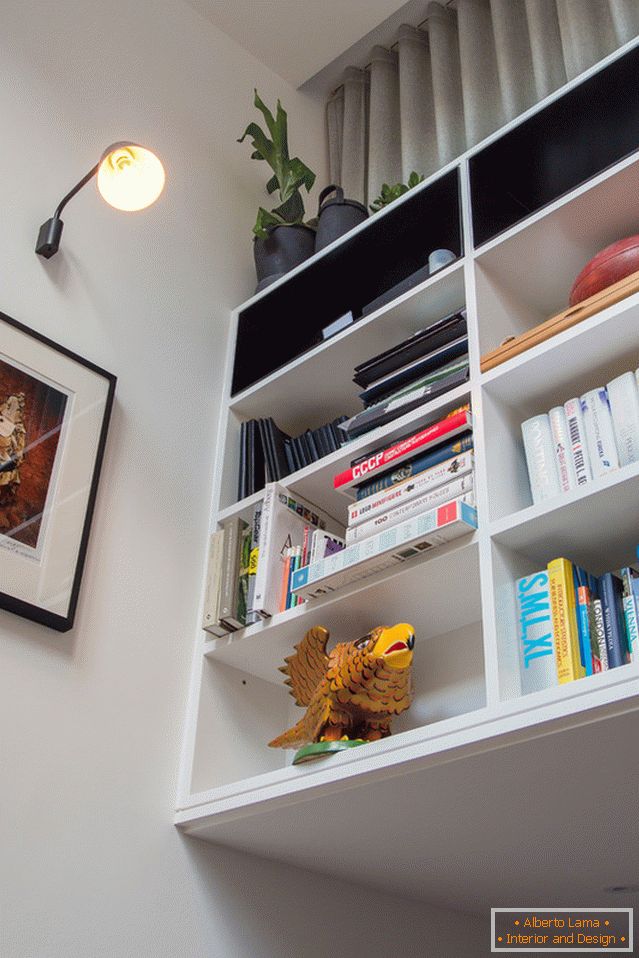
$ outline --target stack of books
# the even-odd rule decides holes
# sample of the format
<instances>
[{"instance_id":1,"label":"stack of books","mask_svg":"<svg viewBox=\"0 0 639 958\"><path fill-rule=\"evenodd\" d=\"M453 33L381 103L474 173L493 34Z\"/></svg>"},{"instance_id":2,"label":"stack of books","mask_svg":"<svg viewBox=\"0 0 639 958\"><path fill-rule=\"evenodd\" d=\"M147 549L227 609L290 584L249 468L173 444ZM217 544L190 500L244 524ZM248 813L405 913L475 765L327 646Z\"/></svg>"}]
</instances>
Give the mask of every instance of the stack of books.
<instances>
[{"instance_id":1,"label":"stack of books","mask_svg":"<svg viewBox=\"0 0 639 958\"><path fill-rule=\"evenodd\" d=\"M516 606L521 682L523 694L548 688L626 664L637 657L639 649L639 573L632 566L596 577L566 558L558 558L551 561L546 568L516 581Z\"/></svg>"},{"instance_id":2,"label":"stack of books","mask_svg":"<svg viewBox=\"0 0 639 958\"><path fill-rule=\"evenodd\" d=\"M606 385L592 389L580 397L574 397L545 413L526 420L521 426L533 504L569 491L631 463L639 461L639 369L618 376Z\"/></svg>"},{"instance_id":3,"label":"stack of books","mask_svg":"<svg viewBox=\"0 0 639 958\"><path fill-rule=\"evenodd\" d=\"M319 558L344 545L343 530L329 515L278 483L267 483L264 498L254 505L251 522L247 522L238 517L229 520L211 536L202 627L213 635L220 637L266 618L294 605L289 579L303 561Z\"/></svg>"},{"instance_id":4,"label":"stack of books","mask_svg":"<svg viewBox=\"0 0 639 958\"><path fill-rule=\"evenodd\" d=\"M464 407L383 449L352 463L350 468L334 477L334 487L356 500L349 506L349 519L344 548L304 565L292 574L292 591L294 596L304 598L322 595L378 572L397 562L402 562L438 545L473 531L477 526L473 487L472 420L469 408Z\"/></svg>"},{"instance_id":5,"label":"stack of books","mask_svg":"<svg viewBox=\"0 0 639 958\"><path fill-rule=\"evenodd\" d=\"M349 440L389 422L411 410L467 381L468 377L468 340L465 310L447 316L390 349L355 367L353 381L364 390L358 395L366 408L341 424L340 429Z\"/></svg>"},{"instance_id":6,"label":"stack of books","mask_svg":"<svg viewBox=\"0 0 639 958\"><path fill-rule=\"evenodd\" d=\"M240 459L238 489L238 500L242 499L262 489L266 482L275 482L339 449L348 439L338 428L348 417L343 416L313 430L308 430L296 437L289 436L280 429L271 417L245 421L240 425Z\"/></svg>"}]
</instances>

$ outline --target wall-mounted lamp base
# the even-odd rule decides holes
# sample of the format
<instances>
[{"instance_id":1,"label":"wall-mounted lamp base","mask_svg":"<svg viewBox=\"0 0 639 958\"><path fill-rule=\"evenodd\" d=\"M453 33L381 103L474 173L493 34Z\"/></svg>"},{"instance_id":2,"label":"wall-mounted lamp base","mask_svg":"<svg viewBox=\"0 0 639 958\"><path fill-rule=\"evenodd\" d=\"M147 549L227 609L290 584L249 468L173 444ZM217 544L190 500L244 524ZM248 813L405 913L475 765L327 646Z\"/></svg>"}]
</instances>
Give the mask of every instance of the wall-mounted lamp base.
<instances>
[{"instance_id":1,"label":"wall-mounted lamp base","mask_svg":"<svg viewBox=\"0 0 639 958\"><path fill-rule=\"evenodd\" d=\"M63 228L63 221L57 217L53 217L45 222L40 228L36 245L35 252L45 258L49 259L58 251Z\"/></svg>"}]
</instances>

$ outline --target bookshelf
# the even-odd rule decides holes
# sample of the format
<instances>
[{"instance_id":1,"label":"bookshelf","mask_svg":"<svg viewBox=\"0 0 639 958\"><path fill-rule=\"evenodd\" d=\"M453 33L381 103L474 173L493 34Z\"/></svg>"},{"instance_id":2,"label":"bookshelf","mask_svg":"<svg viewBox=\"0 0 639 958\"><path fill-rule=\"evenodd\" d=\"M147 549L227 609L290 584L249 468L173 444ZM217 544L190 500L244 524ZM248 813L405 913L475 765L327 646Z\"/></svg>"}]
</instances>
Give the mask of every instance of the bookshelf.
<instances>
[{"instance_id":1,"label":"bookshelf","mask_svg":"<svg viewBox=\"0 0 639 958\"><path fill-rule=\"evenodd\" d=\"M607 244L639 229L638 195L639 179L639 126L617 138L599 167L556 185L524 219L497 202L492 227L484 203L479 226L472 200L486 174L486 157L509 154L512 133L525 161L527 136L535 138L565 105L563 98L606 89L639 62L639 45L632 43L320 253L233 313L219 423L218 467L213 492L211 529L235 515L249 520L260 493L236 502L240 422L253 416L272 415L283 429L293 434L359 408L352 366L465 304L469 328L470 382L289 476L283 484L345 523L347 500L332 489L332 476L357 456L470 399L474 412L478 532L408 562L218 640L197 632L176 823L186 834L310 866L348 876L339 842L345 842L355 868L368 868L367 877L402 893L401 857L409 846L428 856L428 838L415 836L409 815L390 829L397 839L392 861L372 861L364 840L348 833L352 803L385 802L392 782L398 806L407 810L408 797L435 786L451 797L461 768L486 786L493 752L508 749L507 760L523 774L534 753L562 754L579 730L594 723L623 722L639 705L639 663L634 663L560 687L522 696L518 686L514 581L563 553L597 573L631 559L639 533L637 463L552 501L532 506L520 436L520 421L639 364L639 295L633 296L482 375L480 355L565 307L573 278L590 256ZM347 639L389 621L411 620L418 632L414 668L416 695L413 706L394 725L392 737L322 762L292 768L289 755L264 744L300 716L277 669L309 626L323 623L336 638ZM423 262L431 246L451 246L460 256L450 266L325 342L312 341L323 324L374 296ZM251 341L264 326L283 349L248 362ZM339 820L330 839L313 828L328 802ZM371 250L378 247L390 258L386 273L378 259L371 279ZM439 233L432 218L426 231L416 227L426 211L445 220ZM472 797L453 805L457 815L472 814ZM583 111L575 111L575 138L583 136ZM286 335L307 321L303 334Z\"/></svg>"}]
</instances>

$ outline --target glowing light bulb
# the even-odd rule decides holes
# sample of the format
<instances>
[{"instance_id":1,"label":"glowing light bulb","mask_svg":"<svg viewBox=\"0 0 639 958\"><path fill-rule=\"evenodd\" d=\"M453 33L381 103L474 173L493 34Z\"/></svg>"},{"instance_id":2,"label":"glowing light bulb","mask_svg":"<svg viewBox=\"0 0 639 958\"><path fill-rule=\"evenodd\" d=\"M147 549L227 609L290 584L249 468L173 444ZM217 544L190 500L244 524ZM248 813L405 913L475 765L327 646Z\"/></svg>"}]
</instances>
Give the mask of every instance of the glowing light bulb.
<instances>
[{"instance_id":1,"label":"glowing light bulb","mask_svg":"<svg viewBox=\"0 0 639 958\"><path fill-rule=\"evenodd\" d=\"M151 205L161 195L165 182L165 173L161 162L151 151L136 144L125 142L113 144L104 152L97 174L97 186L102 197L114 208L124 211L138 211Z\"/></svg>"}]
</instances>

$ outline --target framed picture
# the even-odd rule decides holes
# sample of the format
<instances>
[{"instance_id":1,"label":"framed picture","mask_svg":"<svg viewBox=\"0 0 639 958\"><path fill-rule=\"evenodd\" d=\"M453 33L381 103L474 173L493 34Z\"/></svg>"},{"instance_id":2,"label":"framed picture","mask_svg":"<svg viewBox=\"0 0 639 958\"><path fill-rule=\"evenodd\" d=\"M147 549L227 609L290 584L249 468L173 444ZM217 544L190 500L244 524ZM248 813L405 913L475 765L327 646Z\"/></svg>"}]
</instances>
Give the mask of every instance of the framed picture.
<instances>
[{"instance_id":1,"label":"framed picture","mask_svg":"<svg viewBox=\"0 0 639 958\"><path fill-rule=\"evenodd\" d=\"M116 383L116 377L0 312L0 607L59 631L68 631L73 625Z\"/></svg>"}]
</instances>

